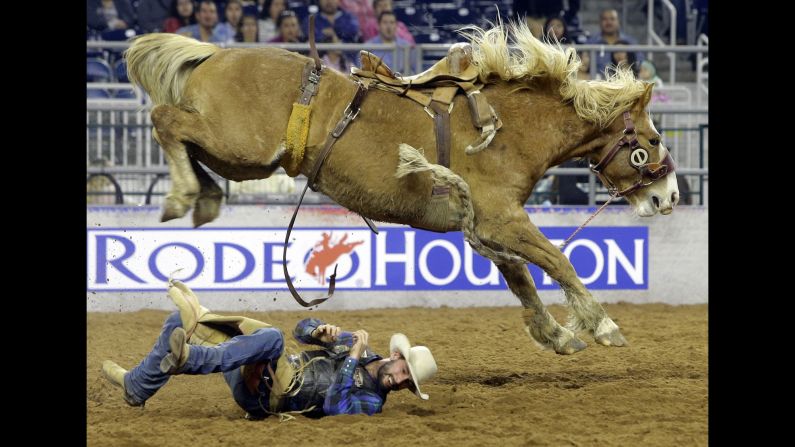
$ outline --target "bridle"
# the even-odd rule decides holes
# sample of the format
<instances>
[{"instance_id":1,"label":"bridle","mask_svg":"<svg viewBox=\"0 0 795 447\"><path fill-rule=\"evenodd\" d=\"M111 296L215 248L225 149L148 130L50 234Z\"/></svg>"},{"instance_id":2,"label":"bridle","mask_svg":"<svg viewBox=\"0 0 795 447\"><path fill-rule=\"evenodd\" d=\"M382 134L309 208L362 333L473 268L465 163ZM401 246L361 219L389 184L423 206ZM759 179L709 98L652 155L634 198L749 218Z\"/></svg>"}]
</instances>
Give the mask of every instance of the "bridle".
<instances>
[{"instance_id":1,"label":"bridle","mask_svg":"<svg viewBox=\"0 0 795 447\"><path fill-rule=\"evenodd\" d=\"M611 197L616 198L625 196L643 187L650 185L676 169L676 165L667 149L665 149L665 156L659 163L647 163L649 156L649 150L641 146L637 139L634 124L628 111L623 114L625 125L622 137L597 164L590 166L591 171L595 173L608 190ZM613 182L604 175L603 171L625 145L632 150L630 157L630 165L638 171L639 178L634 184L623 190L619 190Z\"/></svg>"},{"instance_id":2,"label":"bridle","mask_svg":"<svg viewBox=\"0 0 795 447\"><path fill-rule=\"evenodd\" d=\"M609 196L608 200L568 237L559 247L562 250L574 237L580 231L613 200L627 195L643 187L648 186L670 173L675 171L676 167L669 151L665 148L665 156L659 163L647 163L649 156L649 150L641 146L637 139L634 124L628 110L623 115L625 127L621 138L596 165L590 165L590 170L595 173L608 190ZM603 174L604 170L621 149L627 145L632 151L630 157L630 165L638 171L638 180L632 186L620 191L615 184ZM648 178L648 181L643 181Z\"/></svg>"}]
</instances>

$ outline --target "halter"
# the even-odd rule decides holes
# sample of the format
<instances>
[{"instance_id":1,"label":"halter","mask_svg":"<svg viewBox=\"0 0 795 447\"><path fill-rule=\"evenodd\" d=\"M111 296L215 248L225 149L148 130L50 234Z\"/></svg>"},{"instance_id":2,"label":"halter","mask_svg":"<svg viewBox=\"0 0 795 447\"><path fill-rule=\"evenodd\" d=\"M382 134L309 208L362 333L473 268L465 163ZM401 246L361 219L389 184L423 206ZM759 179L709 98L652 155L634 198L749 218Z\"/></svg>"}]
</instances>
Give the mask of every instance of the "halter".
<instances>
[{"instance_id":1,"label":"halter","mask_svg":"<svg viewBox=\"0 0 795 447\"><path fill-rule=\"evenodd\" d=\"M676 166L668 150L665 150L666 155L659 163L646 163L649 157L649 151L638 143L634 124L628 111L623 114L625 125L622 137L598 163L590 166L591 171L595 173L608 190L609 196L608 200L564 241L559 247L561 251L573 238L581 230L613 200L627 195L643 187L648 186L668 174L675 171ZM617 186L605 176L602 172L623 146L628 146L633 151L630 156L630 165L638 171L639 177L638 181L631 186L623 190L618 190ZM644 178L650 178L648 182L644 183Z\"/></svg>"},{"instance_id":2,"label":"halter","mask_svg":"<svg viewBox=\"0 0 795 447\"><path fill-rule=\"evenodd\" d=\"M606 187L611 197L616 198L625 196L643 187L648 186L668 174L675 171L676 166L668 150L665 150L666 155L659 163L647 163L649 151L641 146L637 139L634 124L628 111L623 114L625 125L622 137L598 163L590 166L591 171L595 173ZM624 146L628 146L632 151L630 158L630 165L638 171L639 177L637 182L625 189L619 191L616 185L604 175L603 171L616 155ZM650 180L644 183L645 178Z\"/></svg>"}]
</instances>

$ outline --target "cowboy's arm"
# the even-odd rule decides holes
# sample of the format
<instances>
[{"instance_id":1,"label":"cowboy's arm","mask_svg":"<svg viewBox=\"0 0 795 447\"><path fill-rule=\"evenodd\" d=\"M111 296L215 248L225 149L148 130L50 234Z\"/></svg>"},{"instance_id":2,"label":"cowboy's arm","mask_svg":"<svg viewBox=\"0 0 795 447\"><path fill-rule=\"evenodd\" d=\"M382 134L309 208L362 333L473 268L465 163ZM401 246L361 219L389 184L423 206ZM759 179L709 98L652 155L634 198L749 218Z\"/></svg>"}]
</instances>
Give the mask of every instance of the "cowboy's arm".
<instances>
[{"instance_id":1,"label":"cowboy's arm","mask_svg":"<svg viewBox=\"0 0 795 447\"><path fill-rule=\"evenodd\" d=\"M360 357L366 348L368 335L364 330L356 331L356 341L349 354L344 361L327 393L324 403L324 411L327 415L346 414L362 414L373 415L382 411L383 401L381 397L374 393L361 390L353 392L353 376Z\"/></svg>"},{"instance_id":2,"label":"cowboy's arm","mask_svg":"<svg viewBox=\"0 0 795 447\"><path fill-rule=\"evenodd\" d=\"M353 345L353 340L352 333L343 331L336 326L326 324L321 320L313 318L307 318L298 323L293 333L295 338L301 343L318 345L326 348L332 350L339 346L345 346L349 348Z\"/></svg>"}]
</instances>

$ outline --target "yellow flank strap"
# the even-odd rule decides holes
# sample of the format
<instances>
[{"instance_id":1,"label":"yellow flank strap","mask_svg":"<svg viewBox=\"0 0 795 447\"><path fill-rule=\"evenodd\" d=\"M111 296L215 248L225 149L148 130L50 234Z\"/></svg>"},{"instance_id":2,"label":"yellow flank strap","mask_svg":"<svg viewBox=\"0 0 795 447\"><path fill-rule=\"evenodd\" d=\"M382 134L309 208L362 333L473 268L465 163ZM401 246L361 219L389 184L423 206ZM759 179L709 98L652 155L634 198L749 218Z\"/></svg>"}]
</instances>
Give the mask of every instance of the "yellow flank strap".
<instances>
[{"instance_id":1,"label":"yellow flank strap","mask_svg":"<svg viewBox=\"0 0 795 447\"><path fill-rule=\"evenodd\" d=\"M284 167L289 176L294 177L300 173L299 169L304 156L308 135L310 121L311 105L304 105L294 102L293 107L289 120L285 136L285 144L289 158Z\"/></svg>"}]
</instances>

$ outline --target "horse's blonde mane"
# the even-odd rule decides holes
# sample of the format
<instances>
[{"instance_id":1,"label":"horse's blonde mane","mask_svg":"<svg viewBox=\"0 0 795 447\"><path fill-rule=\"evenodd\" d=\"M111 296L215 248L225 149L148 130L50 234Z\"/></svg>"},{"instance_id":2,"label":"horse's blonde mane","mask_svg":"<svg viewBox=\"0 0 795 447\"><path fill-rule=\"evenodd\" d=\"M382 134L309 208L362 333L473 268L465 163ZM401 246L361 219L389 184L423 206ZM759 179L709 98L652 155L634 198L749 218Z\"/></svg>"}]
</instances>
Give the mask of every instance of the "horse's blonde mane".
<instances>
[{"instance_id":1,"label":"horse's blonde mane","mask_svg":"<svg viewBox=\"0 0 795 447\"><path fill-rule=\"evenodd\" d=\"M560 82L559 92L563 101L572 103L579 117L603 127L609 124L622 113L630 108L646 92L646 83L636 80L629 68L622 67L607 74L606 81L589 81L576 79L581 62L574 48L564 48L557 42L545 43L534 37L526 24L513 22L504 27L498 16L496 24L487 30L474 26L465 27L462 32L470 41L473 47L473 59L478 65L481 81L490 83L495 75L505 81L522 79L528 81L537 77L544 77ZM513 52L509 50L510 40L517 51Z\"/></svg>"}]
</instances>

